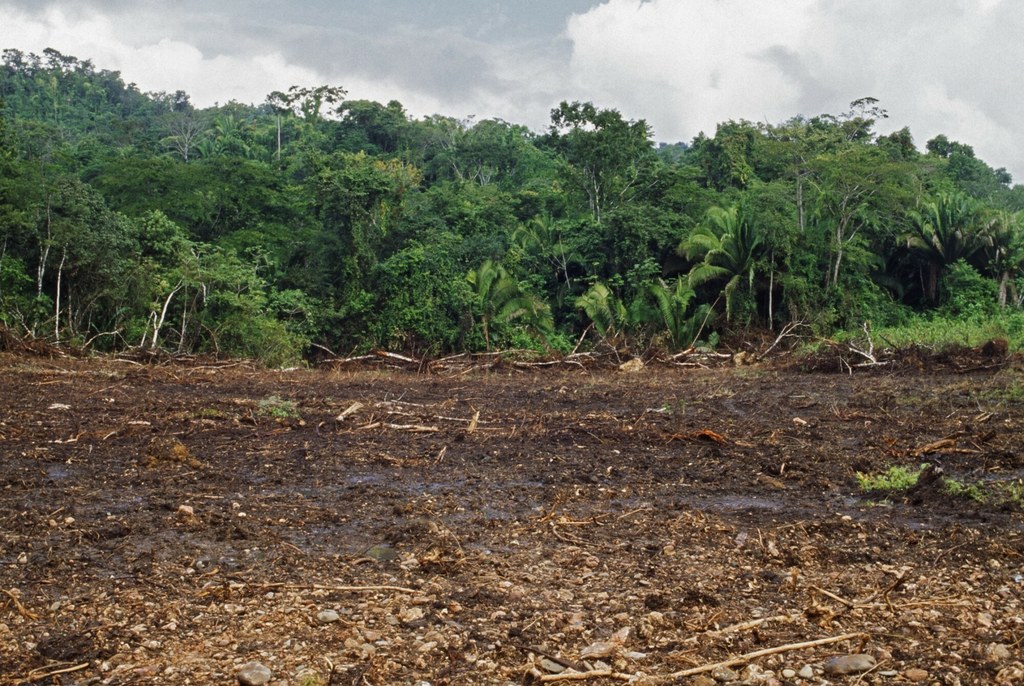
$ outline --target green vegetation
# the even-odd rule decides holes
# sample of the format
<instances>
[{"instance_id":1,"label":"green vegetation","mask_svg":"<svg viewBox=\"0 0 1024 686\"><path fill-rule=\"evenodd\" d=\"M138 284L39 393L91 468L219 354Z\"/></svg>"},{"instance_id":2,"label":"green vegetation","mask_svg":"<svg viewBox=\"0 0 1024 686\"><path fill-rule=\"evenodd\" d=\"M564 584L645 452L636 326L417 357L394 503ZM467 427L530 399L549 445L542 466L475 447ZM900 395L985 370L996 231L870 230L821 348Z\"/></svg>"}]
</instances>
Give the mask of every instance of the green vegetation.
<instances>
[{"instance_id":1,"label":"green vegetation","mask_svg":"<svg viewBox=\"0 0 1024 686\"><path fill-rule=\"evenodd\" d=\"M1024 187L976 157L971 146L938 135L919 149L907 128L883 137L874 128L887 114L872 97L856 100L848 111L771 123L728 121L686 143L655 146L649 125L587 102L564 102L552 111L550 128L539 133L505 121L408 116L401 104L352 99L338 86L296 86L255 106L235 102L197 110L186 93L142 93L115 73L49 49L40 56L5 49L0 67L0 325L16 336L44 339L55 345L109 350L140 349L250 357L281 367L321 354L387 349L422 355L515 348L567 352L578 345L608 345L628 354L715 345L720 338L802 322L802 329L830 339L859 335L866 321L877 344L972 345L1002 337L1012 350L1024 349Z\"/></svg>"},{"instance_id":2,"label":"green vegetation","mask_svg":"<svg viewBox=\"0 0 1024 686\"><path fill-rule=\"evenodd\" d=\"M979 503L1024 507L1024 483L1021 479L997 481L968 483L952 477L942 476L939 481L942 492L952 497L966 499ZM884 472L872 475L857 472L856 477L859 490L866 493L880 494L888 498L911 490L917 485L921 476L930 465L926 462L915 469L894 465Z\"/></svg>"},{"instance_id":3,"label":"green vegetation","mask_svg":"<svg viewBox=\"0 0 1024 686\"><path fill-rule=\"evenodd\" d=\"M299 412L297 404L293 401L283 399L277 396L269 396L259 401L259 411L261 415L268 416L277 419L299 419L301 416Z\"/></svg>"},{"instance_id":4,"label":"green vegetation","mask_svg":"<svg viewBox=\"0 0 1024 686\"><path fill-rule=\"evenodd\" d=\"M869 475L858 472L856 476L859 489L865 492L873 492L891 494L908 491L916 485L921 474L928 465L924 464L915 469L898 466L892 466L885 472L875 475Z\"/></svg>"}]
</instances>

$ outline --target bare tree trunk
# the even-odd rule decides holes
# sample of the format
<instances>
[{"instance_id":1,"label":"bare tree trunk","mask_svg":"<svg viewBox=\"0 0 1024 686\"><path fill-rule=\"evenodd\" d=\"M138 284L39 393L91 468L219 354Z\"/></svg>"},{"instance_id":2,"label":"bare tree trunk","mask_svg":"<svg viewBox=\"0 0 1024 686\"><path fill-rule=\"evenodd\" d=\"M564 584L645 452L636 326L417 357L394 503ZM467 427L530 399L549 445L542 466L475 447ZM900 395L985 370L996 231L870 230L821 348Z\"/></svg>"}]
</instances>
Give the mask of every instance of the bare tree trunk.
<instances>
[{"instance_id":1,"label":"bare tree trunk","mask_svg":"<svg viewBox=\"0 0 1024 686\"><path fill-rule=\"evenodd\" d=\"M154 329L150 347L151 350L156 350L158 346L159 335L166 318L167 312L173 297L183 287L183 282L181 280L168 295L166 299L161 312L159 318L154 325Z\"/></svg>"},{"instance_id":2,"label":"bare tree trunk","mask_svg":"<svg viewBox=\"0 0 1024 686\"><path fill-rule=\"evenodd\" d=\"M61 292L62 270L65 263L66 255L66 246L62 252L62 257L58 267L55 295L54 335L54 340L55 344L59 344L60 339L59 332L59 318L61 307Z\"/></svg>"}]
</instances>

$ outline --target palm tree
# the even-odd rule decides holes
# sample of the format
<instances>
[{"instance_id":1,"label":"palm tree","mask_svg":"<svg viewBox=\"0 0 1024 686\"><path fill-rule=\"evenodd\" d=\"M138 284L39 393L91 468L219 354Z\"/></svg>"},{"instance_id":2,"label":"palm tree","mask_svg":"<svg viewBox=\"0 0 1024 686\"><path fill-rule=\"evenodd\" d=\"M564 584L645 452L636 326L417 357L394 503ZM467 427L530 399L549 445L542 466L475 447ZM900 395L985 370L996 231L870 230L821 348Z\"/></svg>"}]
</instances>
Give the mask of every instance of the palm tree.
<instances>
[{"instance_id":1,"label":"palm tree","mask_svg":"<svg viewBox=\"0 0 1024 686\"><path fill-rule=\"evenodd\" d=\"M660 279L648 284L648 292L655 304L660 323L667 332L676 348L693 345L707 321L711 310L709 305L702 305L688 317L687 312L695 296L695 292L686 278L678 277L673 286Z\"/></svg>"},{"instance_id":2,"label":"palm tree","mask_svg":"<svg viewBox=\"0 0 1024 686\"><path fill-rule=\"evenodd\" d=\"M576 299L576 307L583 310L593 323L597 331L606 342L614 346L622 333L623 328L628 324L629 316L626 306L604 283L596 282L585 293Z\"/></svg>"},{"instance_id":3,"label":"palm tree","mask_svg":"<svg viewBox=\"0 0 1024 686\"><path fill-rule=\"evenodd\" d=\"M1014 290L1014 278L1024 273L1024 213L1018 212L998 211L990 216L982 232L983 246L981 250L985 257L985 268L995 276L999 285L998 298L1000 307L1006 307L1009 294Z\"/></svg>"},{"instance_id":4,"label":"palm tree","mask_svg":"<svg viewBox=\"0 0 1024 686\"><path fill-rule=\"evenodd\" d=\"M922 203L917 210L911 213L912 229L905 237L906 245L911 254L919 263L922 271L923 289L927 301L933 303L937 301L939 279L946 268L961 259L970 260L983 246L982 236L983 218L980 205L966 194L956 193L941 193L932 201Z\"/></svg>"},{"instance_id":5,"label":"palm tree","mask_svg":"<svg viewBox=\"0 0 1024 686\"><path fill-rule=\"evenodd\" d=\"M478 269L469 271L467 279L474 289L475 297L475 305L480 317L482 330L487 350L491 350L490 329L492 323L506 323L520 318L527 327L544 336L553 330L553 320L550 307L537 296L525 291L520 284L502 265L486 260Z\"/></svg>"},{"instance_id":6,"label":"palm tree","mask_svg":"<svg viewBox=\"0 0 1024 686\"><path fill-rule=\"evenodd\" d=\"M764 256L765 246L762 237L756 230L745 213L737 206L727 208L713 207L708 210L705 222L698 226L679 246L678 252L690 260L700 260L691 269L688 276L689 286L694 287L710 282L725 282L721 293L725 296L727 320L732 320L741 286L745 281L748 294L753 294L755 276L759 260Z\"/></svg>"}]
</instances>

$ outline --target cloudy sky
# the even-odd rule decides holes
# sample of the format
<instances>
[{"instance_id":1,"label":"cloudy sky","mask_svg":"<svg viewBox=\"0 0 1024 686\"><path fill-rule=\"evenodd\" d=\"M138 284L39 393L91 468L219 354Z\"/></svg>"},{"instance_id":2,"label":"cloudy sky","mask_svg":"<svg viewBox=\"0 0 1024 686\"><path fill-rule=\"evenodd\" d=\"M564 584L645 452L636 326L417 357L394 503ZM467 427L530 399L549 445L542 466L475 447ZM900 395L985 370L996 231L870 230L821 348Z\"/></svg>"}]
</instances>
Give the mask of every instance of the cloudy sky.
<instances>
[{"instance_id":1,"label":"cloudy sky","mask_svg":"<svg viewBox=\"0 0 1024 686\"><path fill-rule=\"evenodd\" d=\"M652 124L657 141L685 141L729 118L780 123L796 114L843 113L851 100L872 95L891 113L882 131L909 126L919 147L939 133L969 144L992 166L1009 168L1016 181L1024 182L1024 18L1018 0L176 0L0 0L0 45L40 53L46 46L93 62L99 68L117 70L145 91L187 90L199 107L232 100L261 103L269 92L295 85L341 85L352 98L402 102L413 116L497 117L539 130L547 126L550 110L562 100L587 100Z\"/></svg>"}]
</instances>

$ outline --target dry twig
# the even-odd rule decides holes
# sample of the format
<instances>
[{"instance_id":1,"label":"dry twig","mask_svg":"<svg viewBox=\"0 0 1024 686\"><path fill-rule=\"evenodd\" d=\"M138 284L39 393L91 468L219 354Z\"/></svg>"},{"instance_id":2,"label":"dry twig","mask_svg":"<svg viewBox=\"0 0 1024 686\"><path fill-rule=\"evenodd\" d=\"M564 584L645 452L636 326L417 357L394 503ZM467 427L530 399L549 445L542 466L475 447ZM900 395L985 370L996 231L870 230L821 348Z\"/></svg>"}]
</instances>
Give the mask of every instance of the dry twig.
<instances>
[{"instance_id":1,"label":"dry twig","mask_svg":"<svg viewBox=\"0 0 1024 686\"><path fill-rule=\"evenodd\" d=\"M20 601L16 594L10 590L3 589L2 592L8 596L21 616L27 619L34 620L38 619L38 615L28 610Z\"/></svg>"}]
</instances>

